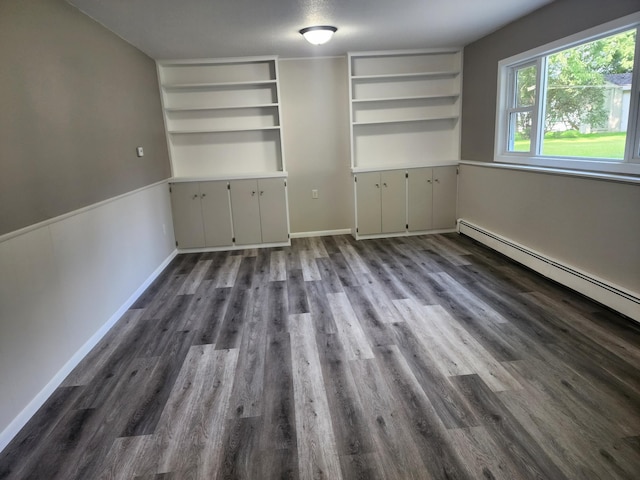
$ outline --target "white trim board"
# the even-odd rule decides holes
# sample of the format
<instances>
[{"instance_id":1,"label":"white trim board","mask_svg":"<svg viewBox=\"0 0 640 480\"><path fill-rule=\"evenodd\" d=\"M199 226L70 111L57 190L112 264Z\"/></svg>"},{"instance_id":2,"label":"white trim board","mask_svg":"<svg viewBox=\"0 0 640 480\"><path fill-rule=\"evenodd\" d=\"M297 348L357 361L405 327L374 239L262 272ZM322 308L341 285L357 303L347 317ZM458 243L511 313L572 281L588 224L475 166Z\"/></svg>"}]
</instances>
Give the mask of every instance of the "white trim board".
<instances>
[{"instance_id":1,"label":"white trim board","mask_svg":"<svg viewBox=\"0 0 640 480\"><path fill-rule=\"evenodd\" d=\"M162 184L168 184L170 180L169 179L165 179L136 189L80 208L42 221L4 234L0 235L0 243L25 234L32 231L61 221L66 219L104 206L155 187Z\"/></svg>"},{"instance_id":2,"label":"white trim board","mask_svg":"<svg viewBox=\"0 0 640 480\"><path fill-rule=\"evenodd\" d=\"M138 288L127 300L107 321L100 329L88 339L85 343L65 364L47 384L11 422L0 434L0 453L44 404L65 379L82 360L109 331L176 256L179 252L175 249Z\"/></svg>"},{"instance_id":3,"label":"white trim board","mask_svg":"<svg viewBox=\"0 0 640 480\"><path fill-rule=\"evenodd\" d=\"M315 231L301 232L291 233L291 238L299 238L318 237L325 236L344 235L351 234L351 229L347 228L347 229L326 230L320 231Z\"/></svg>"},{"instance_id":4,"label":"white trim board","mask_svg":"<svg viewBox=\"0 0 640 480\"><path fill-rule=\"evenodd\" d=\"M458 219L458 232L476 240L494 250L537 272L546 277L588 297L640 323L640 294L625 289L549 257L543 254L495 233L491 232L463 219Z\"/></svg>"},{"instance_id":5,"label":"white trim board","mask_svg":"<svg viewBox=\"0 0 640 480\"><path fill-rule=\"evenodd\" d=\"M178 253L180 254L213 252L226 251L236 251L257 249L261 248L282 247L290 246L290 241L285 242L268 243L252 244L238 244L216 247L206 247L184 248L180 248L178 245Z\"/></svg>"},{"instance_id":6,"label":"white trim board","mask_svg":"<svg viewBox=\"0 0 640 480\"><path fill-rule=\"evenodd\" d=\"M468 161L461 160L458 165L468 165L486 168L513 170L553 175L573 177L632 184L640 184L640 177L597 172L590 172L586 171L565 169L508 163Z\"/></svg>"},{"instance_id":7,"label":"white trim board","mask_svg":"<svg viewBox=\"0 0 640 480\"><path fill-rule=\"evenodd\" d=\"M358 240L378 239L383 238L392 238L405 237L425 235L432 235L439 234L452 233L456 232L456 228L425 230L421 231L406 231L391 233L369 234L360 234L356 233L352 235Z\"/></svg>"}]
</instances>

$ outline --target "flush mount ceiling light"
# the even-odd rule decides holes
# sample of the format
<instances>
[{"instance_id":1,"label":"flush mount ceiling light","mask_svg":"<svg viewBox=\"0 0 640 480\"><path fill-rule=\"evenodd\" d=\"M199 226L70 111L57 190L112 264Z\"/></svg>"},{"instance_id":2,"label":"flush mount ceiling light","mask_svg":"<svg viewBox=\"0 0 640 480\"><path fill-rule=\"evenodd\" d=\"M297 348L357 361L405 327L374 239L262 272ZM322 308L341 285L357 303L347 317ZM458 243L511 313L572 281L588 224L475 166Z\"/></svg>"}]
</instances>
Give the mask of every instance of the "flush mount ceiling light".
<instances>
[{"instance_id":1,"label":"flush mount ceiling light","mask_svg":"<svg viewBox=\"0 0 640 480\"><path fill-rule=\"evenodd\" d=\"M316 45L321 45L327 43L331 39L333 35L337 30L337 28L332 26L311 26L302 29L298 32L310 43Z\"/></svg>"}]
</instances>

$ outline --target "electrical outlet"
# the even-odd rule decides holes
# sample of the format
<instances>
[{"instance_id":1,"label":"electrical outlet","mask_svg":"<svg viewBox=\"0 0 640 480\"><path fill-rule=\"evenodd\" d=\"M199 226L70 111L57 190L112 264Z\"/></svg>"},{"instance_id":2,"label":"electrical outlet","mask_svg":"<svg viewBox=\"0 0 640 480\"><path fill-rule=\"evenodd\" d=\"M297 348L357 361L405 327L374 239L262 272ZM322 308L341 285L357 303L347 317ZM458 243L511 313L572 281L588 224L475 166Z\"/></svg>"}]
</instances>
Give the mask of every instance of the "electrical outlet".
<instances>
[{"instance_id":1,"label":"electrical outlet","mask_svg":"<svg viewBox=\"0 0 640 480\"><path fill-rule=\"evenodd\" d=\"M318 190L316 189L312 189L312 198L314 199L318 199L319 197Z\"/></svg>"},{"instance_id":2,"label":"electrical outlet","mask_svg":"<svg viewBox=\"0 0 640 480\"><path fill-rule=\"evenodd\" d=\"M143 147L142 146L138 146L137 148L136 146L136 153L138 157L143 157L144 155Z\"/></svg>"}]
</instances>

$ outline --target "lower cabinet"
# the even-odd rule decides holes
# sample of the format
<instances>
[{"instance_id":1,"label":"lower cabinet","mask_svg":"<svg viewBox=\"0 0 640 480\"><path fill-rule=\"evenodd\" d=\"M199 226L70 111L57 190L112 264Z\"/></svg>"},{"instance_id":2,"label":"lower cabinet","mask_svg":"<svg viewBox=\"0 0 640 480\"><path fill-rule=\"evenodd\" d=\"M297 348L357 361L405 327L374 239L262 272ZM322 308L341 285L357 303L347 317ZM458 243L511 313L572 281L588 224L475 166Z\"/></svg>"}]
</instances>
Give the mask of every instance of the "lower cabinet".
<instances>
[{"instance_id":1,"label":"lower cabinet","mask_svg":"<svg viewBox=\"0 0 640 480\"><path fill-rule=\"evenodd\" d=\"M286 184L286 178L265 178L263 179L252 179L191 182L176 182L171 184L171 197L176 244L180 248L199 248L230 247L234 245L257 245L263 243L285 243L289 241Z\"/></svg>"},{"instance_id":2,"label":"lower cabinet","mask_svg":"<svg viewBox=\"0 0 640 480\"><path fill-rule=\"evenodd\" d=\"M408 209L407 216L408 230L413 232L418 231L449 229L454 228L456 224L457 178L457 166L443 166L425 168L409 169L407 178L408 190Z\"/></svg>"},{"instance_id":3,"label":"lower cabinet","mask_svg":"<svg viewBox=\"0 0 640 480\"><path fill-rule=\"evenodd\" d=\"M451 229L456 227L457 215L457 166L448 166L444 167L433 167L433 189L432 196L433 204L432 219L433 217L432 229Z\"/></svg>"},{"instance_id":4,"label":"lower cabinet","mask_svg":"<svg viewBox=\"0 0 640 480\"><path fill-rule=\"evenodd\" d=\"M231 204L235 237L235 243L239 245L245 245L263 243L279 243L288 241L288 228L286 198L286 184L283 178L235 180L230 182Z\"/></svg>"},{"instance_id":5,"label":"lower cabinet","mask_svg":"<svg viewBox=\"0 0 640 480\"><path fill-rule=\"evenodd\" d=\"M405 171L393 171L359 173L356 176L357 227L359 235L403 232L406 228L406 190Z\"/></svg>"},{"instance_id":6,"label":"lower cabinet","mask_svg":"<svg viewBox=\"0 0 640 480\"><path fill-rule=\"evenodd\" d=\"M210 182L189 182L175 183L171 185L171 196L174 226L177 245L181 248L194 248L232 246L233 241L231 215L229 206L228 185L227 181L212 181Z\"/></svg>"},{"instance_id":7,"label":"lower cabinet","mask_svg":"<svg viewBox=\"0 0 640 480\"><path fill-rule=\"evenodd\" d=\"M356 232L358 236L375 235L450 229L456 228L457 178L457 166L449 166L429 167L367 172L355 174L356 222Z\"/></svg>"}]
</instances>

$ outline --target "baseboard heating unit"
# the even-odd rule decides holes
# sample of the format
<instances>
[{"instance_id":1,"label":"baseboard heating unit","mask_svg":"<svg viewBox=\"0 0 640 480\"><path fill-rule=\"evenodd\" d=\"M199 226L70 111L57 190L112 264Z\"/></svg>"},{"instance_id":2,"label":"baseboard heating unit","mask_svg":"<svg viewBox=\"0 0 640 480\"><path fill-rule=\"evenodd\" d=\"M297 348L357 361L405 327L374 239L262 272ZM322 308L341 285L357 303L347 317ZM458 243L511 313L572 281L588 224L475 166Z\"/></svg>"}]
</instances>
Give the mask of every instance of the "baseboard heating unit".
<instances>
[{"instance_id":1,"label":"baseboard heating unit","mask_svg":"<svg viewBox=\"0 0 640 480\"><path fill-rule=\"evenodd\" d=\"M640 295L608 282L535 251L523 245L486 230L481 227L460 218L458 222L458 232L471 238L531 269L550 279L555 281L635 320L640 322Z\"/></svg>"}]
</instances>

